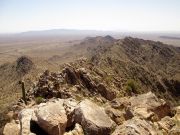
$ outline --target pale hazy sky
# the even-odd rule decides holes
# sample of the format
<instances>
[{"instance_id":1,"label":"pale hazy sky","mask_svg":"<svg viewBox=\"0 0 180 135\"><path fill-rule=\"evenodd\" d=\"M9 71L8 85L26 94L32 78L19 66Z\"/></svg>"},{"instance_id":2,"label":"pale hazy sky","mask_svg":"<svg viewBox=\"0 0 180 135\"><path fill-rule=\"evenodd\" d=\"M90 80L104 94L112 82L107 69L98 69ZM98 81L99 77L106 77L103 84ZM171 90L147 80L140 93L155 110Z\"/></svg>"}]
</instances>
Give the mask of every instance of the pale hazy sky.
<instances>
[{"instance_id":1,"label":"pale hazy sky","mask_svg":"<svg viewBox=\"0 0 180 135\"><path fill-rule=\"evenodd\" d=\"M180 31L180 0L0 0L0 33L18 32L35 30L58 29L80 29L105 30L128 31Z\"/></svg>"}]
</instances>

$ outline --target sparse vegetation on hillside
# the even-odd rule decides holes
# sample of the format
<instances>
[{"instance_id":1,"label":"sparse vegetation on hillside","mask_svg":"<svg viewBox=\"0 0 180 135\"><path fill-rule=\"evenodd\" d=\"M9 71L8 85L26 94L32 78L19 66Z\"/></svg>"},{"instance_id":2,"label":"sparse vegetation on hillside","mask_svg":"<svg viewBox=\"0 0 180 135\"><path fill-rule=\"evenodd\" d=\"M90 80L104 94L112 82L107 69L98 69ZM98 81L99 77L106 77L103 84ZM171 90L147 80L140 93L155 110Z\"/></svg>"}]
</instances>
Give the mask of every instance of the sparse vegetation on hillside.
<instances>
[{"instance_id":1,"label":"sparse vegetation on hillside","mask_svg":"<svg viewBox=\"0 0 180 135\"><path fill-rule=\"evenodd\" d=\"M138 93L138 85L136 81L132 79L129 79L126 84L126 89L127 93Z\"/></svg>"},{"instance_id":2,"label":"sparse vegetation on hillside","mask_svg":"<svg viewBox=\"0 0 180 135\"><path fill-rule=\"evenodd\" d=\"M34 62L33 64L32 60L29 60L31 59L26 56L21 56L23 57L19 57L16 62L17 66L16 64L16 71L17 71L19 75L23 75L28 73L34 66Z\"/></svg>"},{"instance_id":3,"label":"sparse vegetation on hillside","mask_svg":"<svg viewBox=\"0 0 180 135\"><path fill-rule=\"evenodd\" d=\"M39 97L41 96L37 97L36 96L35 102L36 100L36 104L39 104L43 102L44 101L43 97Z\"/></svg>"}]
</instances>

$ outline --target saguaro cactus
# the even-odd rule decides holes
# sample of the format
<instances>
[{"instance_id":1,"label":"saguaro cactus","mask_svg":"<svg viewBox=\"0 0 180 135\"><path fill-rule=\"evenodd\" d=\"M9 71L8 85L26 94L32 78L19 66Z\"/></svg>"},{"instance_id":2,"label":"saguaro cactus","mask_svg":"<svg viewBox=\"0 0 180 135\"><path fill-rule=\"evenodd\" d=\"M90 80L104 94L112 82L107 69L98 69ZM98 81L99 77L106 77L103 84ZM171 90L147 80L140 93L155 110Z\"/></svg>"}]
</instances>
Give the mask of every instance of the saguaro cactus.
<instances>
[{"instance_id":1,"label":"saguaro cactus","mask_svg":"<svg viewBox=\"0 0 180 135\"><path fill-rule=\"evenodd\" d=\"M23 99L26 105L27 105L26 94L24 85L24 81L19 81L19 85L20 83L22 88L22 93Z\"/></svg>"}]
</instances>

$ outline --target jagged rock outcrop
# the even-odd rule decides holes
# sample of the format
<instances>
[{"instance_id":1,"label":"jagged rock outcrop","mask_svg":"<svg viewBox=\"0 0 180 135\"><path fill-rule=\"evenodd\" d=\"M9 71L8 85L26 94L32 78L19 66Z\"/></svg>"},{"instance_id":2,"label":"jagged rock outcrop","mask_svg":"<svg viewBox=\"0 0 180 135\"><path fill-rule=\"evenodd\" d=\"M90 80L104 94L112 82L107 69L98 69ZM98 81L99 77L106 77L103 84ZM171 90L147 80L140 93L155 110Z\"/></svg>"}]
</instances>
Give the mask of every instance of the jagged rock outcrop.
<instances>
[{"instance_id":1,"label":"jagged rock outcrop","mask_svg":"<svg viewBox=\"0 0 180 135\"><path fill-rule=\"evenodd\" d=\"M63 83L64 79L62 73L50 73L47 69L40 77L38 82L34 89L32 94L34 95L32 96L38 97L42 97L46 99L53 98L51 97L64 98L70 98L72 95L67 91L63 89L60 89L60 85Z\"/></svg>"},{"instance_id":2,"label":"jagged rock outcrop","mask_svg":"<svg viewBox=\"0 0 180 135\"><path fill-rule=\"evenodd\" d=\"M76 122L82 125L83 129L85 134L90 135L106 135L110 134L112 127L113 129L114 124L113 122L108 116L102 108L90 101L86 99L81 102L75 110L75 122Z\"/></svg>"},{"instance_id":3,"label":"jagged rock outcrop","mask_svg":"<svg viewBox=\"0 0 180 135\"><path fill-rule=\"evenodd\" d=\"M96 89L96 85L95 84L92 80L90 76L84 68L81 68L77 70L77 75L78 73L79 78L84 86L90 90L91 91L95 90Z\"/></svg>"},{"instance_id":4,"label":"jagged rock outcrop","mask_svg":"<svg viewBox=\"0 0 180 135\"><path fill-rule=\"evenodd\" d=\"M67 83L75 85L76 83L77 85L78 79L74 69L71 67L66 67L63 71L65 79Z\"/></svg>"},{"instance_id":5,"label":"jagged rock outcrop","mask_svg":"<svg viewBox=\"0 0 180 135\"><path fill-rule=\"evenodd\" d=\"M51 97L64 98L69 98L74 96L72 93L72 91L67 89L67 88L61 86L64 86L64 84L70 84L76 87L79 86L77 89L87 89L91 95L94 94L99 94L103 97L108 100L111 100L115 98L117 94L117 90L115 91L114 89L108 88L104 84L99 82L95 82L89 72L84 68L76 68L76 69L70 66L66 66L60 73L50 73L50 72L46 70L40 77L38 82L34 89L34 91L33 93L35 97L42 97L46 99L53 98Z\"/></svg>"}]
</instances>

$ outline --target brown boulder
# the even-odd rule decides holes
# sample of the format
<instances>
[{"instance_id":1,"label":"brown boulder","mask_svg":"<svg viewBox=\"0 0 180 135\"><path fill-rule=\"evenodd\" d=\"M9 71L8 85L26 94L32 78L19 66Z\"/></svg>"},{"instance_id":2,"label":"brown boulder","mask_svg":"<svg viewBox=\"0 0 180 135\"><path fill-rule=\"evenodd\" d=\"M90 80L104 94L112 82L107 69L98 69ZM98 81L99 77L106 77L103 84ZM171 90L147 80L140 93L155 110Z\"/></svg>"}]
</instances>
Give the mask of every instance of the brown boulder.
<instances>
[{"instance_id":1,"label":"brown boulder","mask_svg":"<svg viewBox=\"0 0 180 135\"><path fill-rule=\"evenodd\" d=\"M90 135L109 135L111 131L111 129L114 125L113 121L108 117L103 108L100 107L89 100L86 99L82 101L75 110L75 122L81 124L83 128L85 134Z\"/></svg>"}]
</instances>

